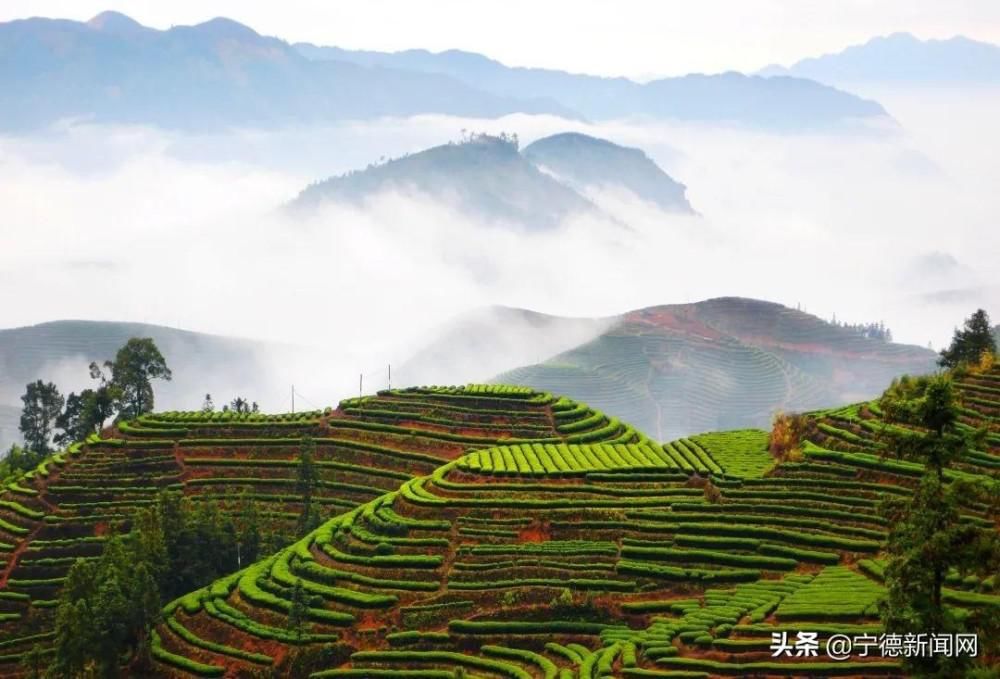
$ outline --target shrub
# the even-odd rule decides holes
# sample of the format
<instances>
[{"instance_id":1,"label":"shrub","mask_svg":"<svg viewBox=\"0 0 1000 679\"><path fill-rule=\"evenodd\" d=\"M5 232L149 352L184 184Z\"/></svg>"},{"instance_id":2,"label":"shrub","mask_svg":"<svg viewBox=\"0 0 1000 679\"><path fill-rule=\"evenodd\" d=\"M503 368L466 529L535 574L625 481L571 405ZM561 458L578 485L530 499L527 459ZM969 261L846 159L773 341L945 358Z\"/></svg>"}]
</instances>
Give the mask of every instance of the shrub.
<instances>
[{"instance_id":1,"label":"shrub","mask_svg":"<svg viewBox=\"0 0 1000 679\"><path fill-rule=\"evenodd\" d=\"M768 442L768 450L774 458L780 461L790 461L790 457L801 459L802 446L804 441L816 434L816 425L812 418L803 414L796 414L778 413L774 419Z\"/></svg>"}]
</instances>

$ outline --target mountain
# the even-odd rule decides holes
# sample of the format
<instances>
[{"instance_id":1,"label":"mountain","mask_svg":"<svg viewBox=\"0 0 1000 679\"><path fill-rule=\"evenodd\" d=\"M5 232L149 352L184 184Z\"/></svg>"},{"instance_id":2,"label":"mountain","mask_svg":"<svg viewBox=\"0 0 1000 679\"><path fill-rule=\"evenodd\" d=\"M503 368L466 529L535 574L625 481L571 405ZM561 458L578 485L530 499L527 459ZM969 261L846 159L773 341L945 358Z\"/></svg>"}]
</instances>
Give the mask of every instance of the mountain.
<instances>
[{"instance_id":1,"label":"mountain","mask_svg":"<svg viewBox=\"0 0 1000 679\"><path fill-rule=\"evenodd\" d=\"M627 189L639 198L654 204L666 211L694 214L685 194L686 187L669 176L640 149L620 146L609 141L578 133L558 134L535 141L524 149L523 155L540 168L577 190L585 193L588 188L622 187Z\"/></svg>"},{"instance_id":2,"label":"mountain","mask_svg":"<svg viewBox=\"0 0 1000 679\"><path fill-rule=\"evenodd\" d=\"M316 61L348 62L369 67L381 67L448 76L476 88L504 97L549 98L593 120L602 120L635 116L736 123L775 129L798 129L836 125L855 119L884 117L887 113L879 104L813 81L791 77L760 77L731 72L712 75L694 74L641 84L622 77L610 78L570 73L549 69L510 67L479 54L454 50L437 53L415 50L390 53L350 50L299 43L295 45L299 52Z\"/></svg>"},{"instance_id":3,"label":"mountain","mask_svg":"<svg viewBox=\"0 0 1000 679\"><path fill-rule=\"evenodd\" d=\"M359 205L385 191L416 193L449 203L469 215L507 224L519 225L531 229L552 227L571 215L598 212L598 207L585 196L592 191L611 188L622 188L668 212L695 214L685 196L686 187L663 172L642 150L620 146L609 141L577 133L563 133L540 139L519 152L516 137L476 134L459 143L449 143L312 184L288 205L292 213L305 214L327 201Z\"/></svg>"},{"instance_id":4,"label":"mountain","mask_svg":"<svg viewBox=\"0 0 1000 679\"><path fill-rule=\"evenodd\" d=\"M503 306L492 306L471 311L460 315L438 330L425 346L413 355L396 371L401 384L419 385L470 382L500 373L512 367L539 362L591 340L606 330L615 322L615 318L568 318Z\"/></svg>"},{"instance_id":5,"label":"mountain","mask_svg":"<svg viewBox=\"0 0 1000 679\"><path fill-rule=\"evenodd\" d=\"M541 171L519 153L517 144L504 137L478 135L466 141L443 145L314 184L301 192L291 205L293 211L309 210L326 201L360 204L383 191L415 192L449 202L468 214L500 222L517 224L531 228L546 228L554 226L567 216L595 211L595 206L576 192Z\"/></svg>"},{"instance_id":6,"label":"mountain","mask_svg":"<svg viewBox=\"0 0 1000 679\"><path fill-rule=\"evenodd\" d=\"M797 411L833 406L876 395L894 376L934 371L936 355L927 349L869 339L805 313L772 303L738 298L720 298L692 304L659 306L633 311L618 317L591 321L581 328L594 335L576 346L519 367L510 366L492 376L492 382L522 384L587 401L599 409L633 423L660 441L714 429L767 426L776 410ZM485 359L492 347L482 345L480 338L492 332L487 316L473 322L457 322L404 367L412 374L420 375L426 383L441 383L454 374L479 381L490 376L485 369L531 352L537 332L508 336L501 357Z\"/></svg>"},{"instance_id":7,"label":"mountain","mask_svg":"<svg viewBox=\"0 0 1000 679\"><path fill-rule=\"evenodd\" d=\"M288 44L276 38L262 36L246 26L222 17L192 26L177 26L164 31L144 27L120 13L104 12L89 22L36 18L0 23L0 129L17 130L44 126L69 117L108 123L142 123L174 128L265 127L289 124L434 113L489 118L516 112L539 113L576 117L575 113L549 100L527 101L494 95L445 75L354 64L346 61L320 62L306 58Z\"/></svg>"},{"instance_id":8,"label":"mountain","mask_svg":"<svg viewBox=\"0 0 1000 679\"><path fill-rule=\"evenodd\" d=\"M20 398L27 383L39 379L55 382L63 394L91 386L88 371L89 362L113 359L117 350L132 337L152 337L174 373L173 381L156 383L157 407L198 407L205 392L213 393L220 401L240 395L256 400L265 355L276 347L264 343L193 332L149 324L94 321L63 320L18 328L0 330L0 451L19 437L17 426L21 405Z\"/></svg>"},{"instance_id":9,"label":"mountain","mask_svg":"<svg viewBox=\"0 0 1000 679\"><path fill-rule=\"evenodd\" d=\"M19 426L21 409L19 405L0 404L0 455L5 454L11 443L21 440Z\"/></svg>"},{"instance_id":10,"label":"mountain","mask_svg":"<svg viewBox=\"0 0 1000 679\"><path fill-rule=\"evenodd\" d=\"M793 76L811 79L830 84L848 84L858 82L963 84L1000 82L1000 46L957 36L944 40L922 40L908 33L896 33L888 36L876 37L863 44L849 47L840 52L802 60L788 67L773 65L762 70L760 74L770 76Z\"/></svg>"}]
</instances>

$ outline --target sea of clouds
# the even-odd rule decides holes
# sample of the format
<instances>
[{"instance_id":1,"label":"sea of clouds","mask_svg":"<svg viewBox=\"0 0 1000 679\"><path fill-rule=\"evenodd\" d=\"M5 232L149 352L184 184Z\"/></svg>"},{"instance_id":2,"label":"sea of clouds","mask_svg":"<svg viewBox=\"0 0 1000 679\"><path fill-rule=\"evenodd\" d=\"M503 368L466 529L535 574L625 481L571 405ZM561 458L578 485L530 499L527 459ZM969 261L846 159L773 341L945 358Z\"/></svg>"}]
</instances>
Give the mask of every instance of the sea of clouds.
<instances>
[{"instance_id":1,"label":"sea of clouds","mask_svg":"<svg viewBox=\"0 0 1000 679\"><path fill-rule=\"evenodd\" d=\"M991 140L1000 108L1000 92L989 90L882 90L863 92L883 102L894 121L824 132L777 134L734 127L633 120L594 124L520 115L492 121L432 116L281 130L195 135L138 127L103 127L76 120L29 136L0 136L0 328L65 318L138 321L286 344L266 360L254 394L265 408L284 408L290 382L320 406L357 391L358 372L371 374L372 388L383 386L382 365L404 362L455 315L485 305L499 304L579 317L609 316L639 307L732 295L767 299L850 322L885 321L900 341L940 348L963 318L980 305L1000 316L999 157ZM480 222L445 202L402 189L375 197L363 206L328 206L310 218L291 218L279 208L312 181L459 138L462 130L517 132L523 144L552 133L575 130L643 149L672 176L685 184L698 217L668 215L616 187L592 187L587 193L608 215L574 216L553 230L535 231ZM165 407L197 407L207 386L188 375L191 391Z\"/></svg>"}]
</instances>

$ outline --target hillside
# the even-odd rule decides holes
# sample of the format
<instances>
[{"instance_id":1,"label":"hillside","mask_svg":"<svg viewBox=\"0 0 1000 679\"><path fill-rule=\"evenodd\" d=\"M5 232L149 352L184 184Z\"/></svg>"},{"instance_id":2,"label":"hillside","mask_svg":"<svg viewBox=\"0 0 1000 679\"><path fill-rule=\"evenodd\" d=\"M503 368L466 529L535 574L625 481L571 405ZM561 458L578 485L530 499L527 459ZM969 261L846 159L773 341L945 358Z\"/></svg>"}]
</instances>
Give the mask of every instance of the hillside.
<instances>
[{"instance_id":1,"label":"hillside","mask_svg":"<svg viewBox=\"0 0 1000 679\"><path fill-rule=\"evenodd\" d=\"M176 26L164 31L144 27L124 15L107 11L88 22L36 18L0 23L0 129L16 130L42 127L63 119L82 119L106 123L136 123L183 129L206 129L247 126L263 127L432 113L491 118L516 112L553 114L571 118L577 115L552 101L517 100L488 93L446 75L363 66L347 62L319 62L307 59L282 40L266 37L235 21L220 17L194 26Z\"/></svg>"},{"instance_id":2,"label":"hillside","mask_svg":"<svg viewBox=\"0 0 1000 679\"><path fill-rule=\"evenodd\" d=\"M809 628L823 641L835 633L881 635L877 606L884 594L881 550L888 526L875 508L883 495L907 496L921 467L867 453L846 452L831 438L826 448L808 442L804 461L776 464L767 451L765 431L735 431L693 437L661 446L641 437L617 443L507 445L474 451L330 521L288 549L169 604L154 640L154 656L168 676L226 676L270 666L284 672L301 649L332 643L313 677L448 677L473 672L523 679L567 677L902 676L898 659L856 649L846 658L772 656L772 636ZM1000 607L993 580L949 574L943 594L947 604L974 610ZM969 423L995 426L1000 406L1000 371L961 380L962 391L988 403ZM297 581L308 594L309 606L297 638L289 633L290 586ZM996 519L985 506L969 503L961 508L968 521L991 526ZM975 473L1000 465L1000 441L992 440ZM553 405L556 418L569 417L580 408L557 400ZM709 476L720 496L711 500L702 486Z\"/></svg>"},{"instance_id":3,"label":"hillside","mask_svg":"<svg viewBox=\"0 0 1000 679\"><path fill-rule=\"evenodd\" d=\"M652 203L667 212L694 213L685 195L686 187L669 176L640 149L620 146L609 141L577 133L562 133L538 140L527 146L523 152L525 157L544 171L551 173L563 182L580 192L593 188L624 188L642 200Z\"/></svg>"},{"instance_id":4,"label":"hillside","mask_svg":"<svg viewBox=\"0 0 1000 679\"><path fill-rule=\"evenodd\" d=\"M762 71L763 76L788 75L811 79L830 84L867 82L907 84L934 83L951 85L1000 82L1000 46L957 36L943 40L922 40L908 33L895 33L887 36L876 37L863 44L848 47L840 52L801 60L788 67L770 66Z\"/></svg>"},{"instance_id":5,"label":"hillside","mask_svg":"<svg viewBox=\"0 0 1000 679\"><path fill-rule=\"evenodd\" d=\"M394 372L402 384L466 383L473 382L502 372L516 366L539 362L595 338L615 322L615 318L569 318L503 306L493 306L464 313L437 330L427 343Z\"/></svg>"},{"instance_id":6,"label":"hillside","mask_svg":"<svg viewBox=\"0 0 1000 679\"><path fill-rule=\"evenodd\" d=\"M692 304L655 307L630 312L595 339L542 362L504 372L494 378L498 383L517 383L568 395L630 422L661 440L712 430L768 426L775 411L812 409L847 403L878 394L893 377L905 373L920 374L934 369L935 354L927 349L867 339L802 312L771 303L737 298L721 298Z\"/></svg>"},{"instance_id":7,"label":"hillside","mask_svg":"<svg viewBox=\"0 0 1000 679\"><path fill-rule=\"evenodd\" d=\"M123 423L61 453L0 491L0 674L4 674L34 642L51 642L52 608L74 559L97 557L110 532L128 529L136 509L152 503L161 489L177 489L200 503L219 503L225 516L235 515L248 500L275 531L290 532L302 508L301 496L296 494L295 478L303 436L311 437L316 446L314 460L321 473L314 499L326 519L394 491L410 478L431 474L438 466L468 451L505 443L561 444L595 441L637 441L638 435L630 428L586 408L523 388L470 387L453 389L408 389L346 401L336 410L277 415L236 415L232 413L166 412Z\"/></svg>"},{"instance_id":8,"label":"hillside","mask_svg":"<svg viewBox=\"0 0 1000 679\"><path fill-rule=\"evenodd\" d=\"M8 405L0 405L0 453L6 453L11 443L20 439L19 425L19 421L21 410L20 406Z\"/></svg>"},{"instance_id":9,"label":"hillside","mask_svg":"<svg viewBox=\"0 0 1000 679\"><path fill-rule=\"evenodd\" d=\"M314 184L303 191L290 205L296 211L308 210L327 201L359 204L386 191L421 194L449 203L471 216L530 229L551 228L570 215L588 213L596 210L593 204L568 187L542 172L519 153L517 145L499 137L479 135L467 141L443 145Z\"/></svg>"},{"instance_id":10,"label":"hillside","mask_svg":"<svg viewBox=\"0 0 1000 679\"><path fill-rule=\"evenodd\" d=\"M152 337L176 375L175 380L157 385L157 402L162 407L198 406L205 392L212 392L218 398L232 398L238 394L257 399L255 387L259 382L264 354L276 348L265 343L193 332L149 324L117 322L65 320L12 329L0 329L0 406L7 406L0 410L0 449L6 449L17 436L17 419L22 405L19 399L27 383L37 379L56 382L64 391L91 386L88 373L89 362L113 359L117 350L132 337ZM7 423L9 408L14 408L12 429Z\"/></svg>"},{"instance_id":11,"label":"hillside","mask_svg":"<svg viewBox=\"0 0 1000 679\"><path fill-rule=\"evenodd\" d=\"M433 53L423 50L410 50L392 53L348 50L297 43L299 52L316 61L345 62L447 76L498 96L553 100L591 120L607 120L637 116L667 119L727 122L780 130L828 127L859 119L877 119L886 117L886 111L877 103L803 78L749 76L733 72L713 75L693 74L687 76L661 79L642 84L621 77L607 78L548 69L510 67L479 54L455 50Z\"/></svg>"}]
</instances>

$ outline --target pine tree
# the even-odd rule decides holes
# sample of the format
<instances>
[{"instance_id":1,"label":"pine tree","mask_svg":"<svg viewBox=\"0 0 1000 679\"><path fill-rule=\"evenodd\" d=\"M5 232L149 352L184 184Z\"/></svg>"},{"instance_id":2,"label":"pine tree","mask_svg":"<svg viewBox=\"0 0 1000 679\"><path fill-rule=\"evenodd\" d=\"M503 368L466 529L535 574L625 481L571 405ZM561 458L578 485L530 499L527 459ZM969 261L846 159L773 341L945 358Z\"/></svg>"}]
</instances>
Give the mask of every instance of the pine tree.
<instances>
[{"instance_id":1,"label":"pine tree","mask_svg":"<svg viewBox=\"0 0 1000 679\"><path fill-rule=\"evenodd\" d=\"M297 470L296 489L301 498L302 509L297 524L296 533L301 538L319 525L319 515L313 507L312 498L314 490L319 480L318 471L314 462L315 442L310 437L304 437L301 444Z\"/></svg>"},{"instance_id":2,"label":"pine tree","mask_svg":"<svg viewBox=\"0 0 1000 679\"><path fill-rule=\"evenodd\" d=\"M1000 568L1000 543L995 529L960 520L963 503L981 501L991 489L975 483L949 479L945 471L976 446L983 434L969 434L958 427L958 406L950 376L940 376L898 380L883 396L880 405L889 422L918 427L923 431L886 427L887 449L899 457L923 463L924 473L910 498L893 497L883 500L878 509L890 527L886 547L888 562L885 572L887 595L881 611L886 633L957 633L989 623L974 614L963 622L941 603L945 577L953 567L961 573L981 572L988 575ZM908 658L905 663L908 670L920 675L960 676L970 662L968 658L950 658L942 656Z\"/></svg>"},{"instance_id":3,"label":"pine tree","mask_svg":"<svg viewBox=\"0 0 1000 679\"><path fill-rule=\"evenodd\" d=\"M962 329L956 329L951 345L940 352L939 364L943 367L955 368L961 365L976 365L986 352L997 354L997 347L988 315L983 309L979 309L966 320Z\"/></svg>"},{"instance_id":4,"label":"pine tree","mask_svg":"<svg viewBox=\"0 0 1000 679\"><path fill-rule=\"evenodd\" d=\"M289 630L295 635L297 639L301 639L304 631L305 623L308 613L308 607L306 601L305 594L301 579L296 579L291 595L290 607L287 625Z\"/></svg>"}]
</instances>

